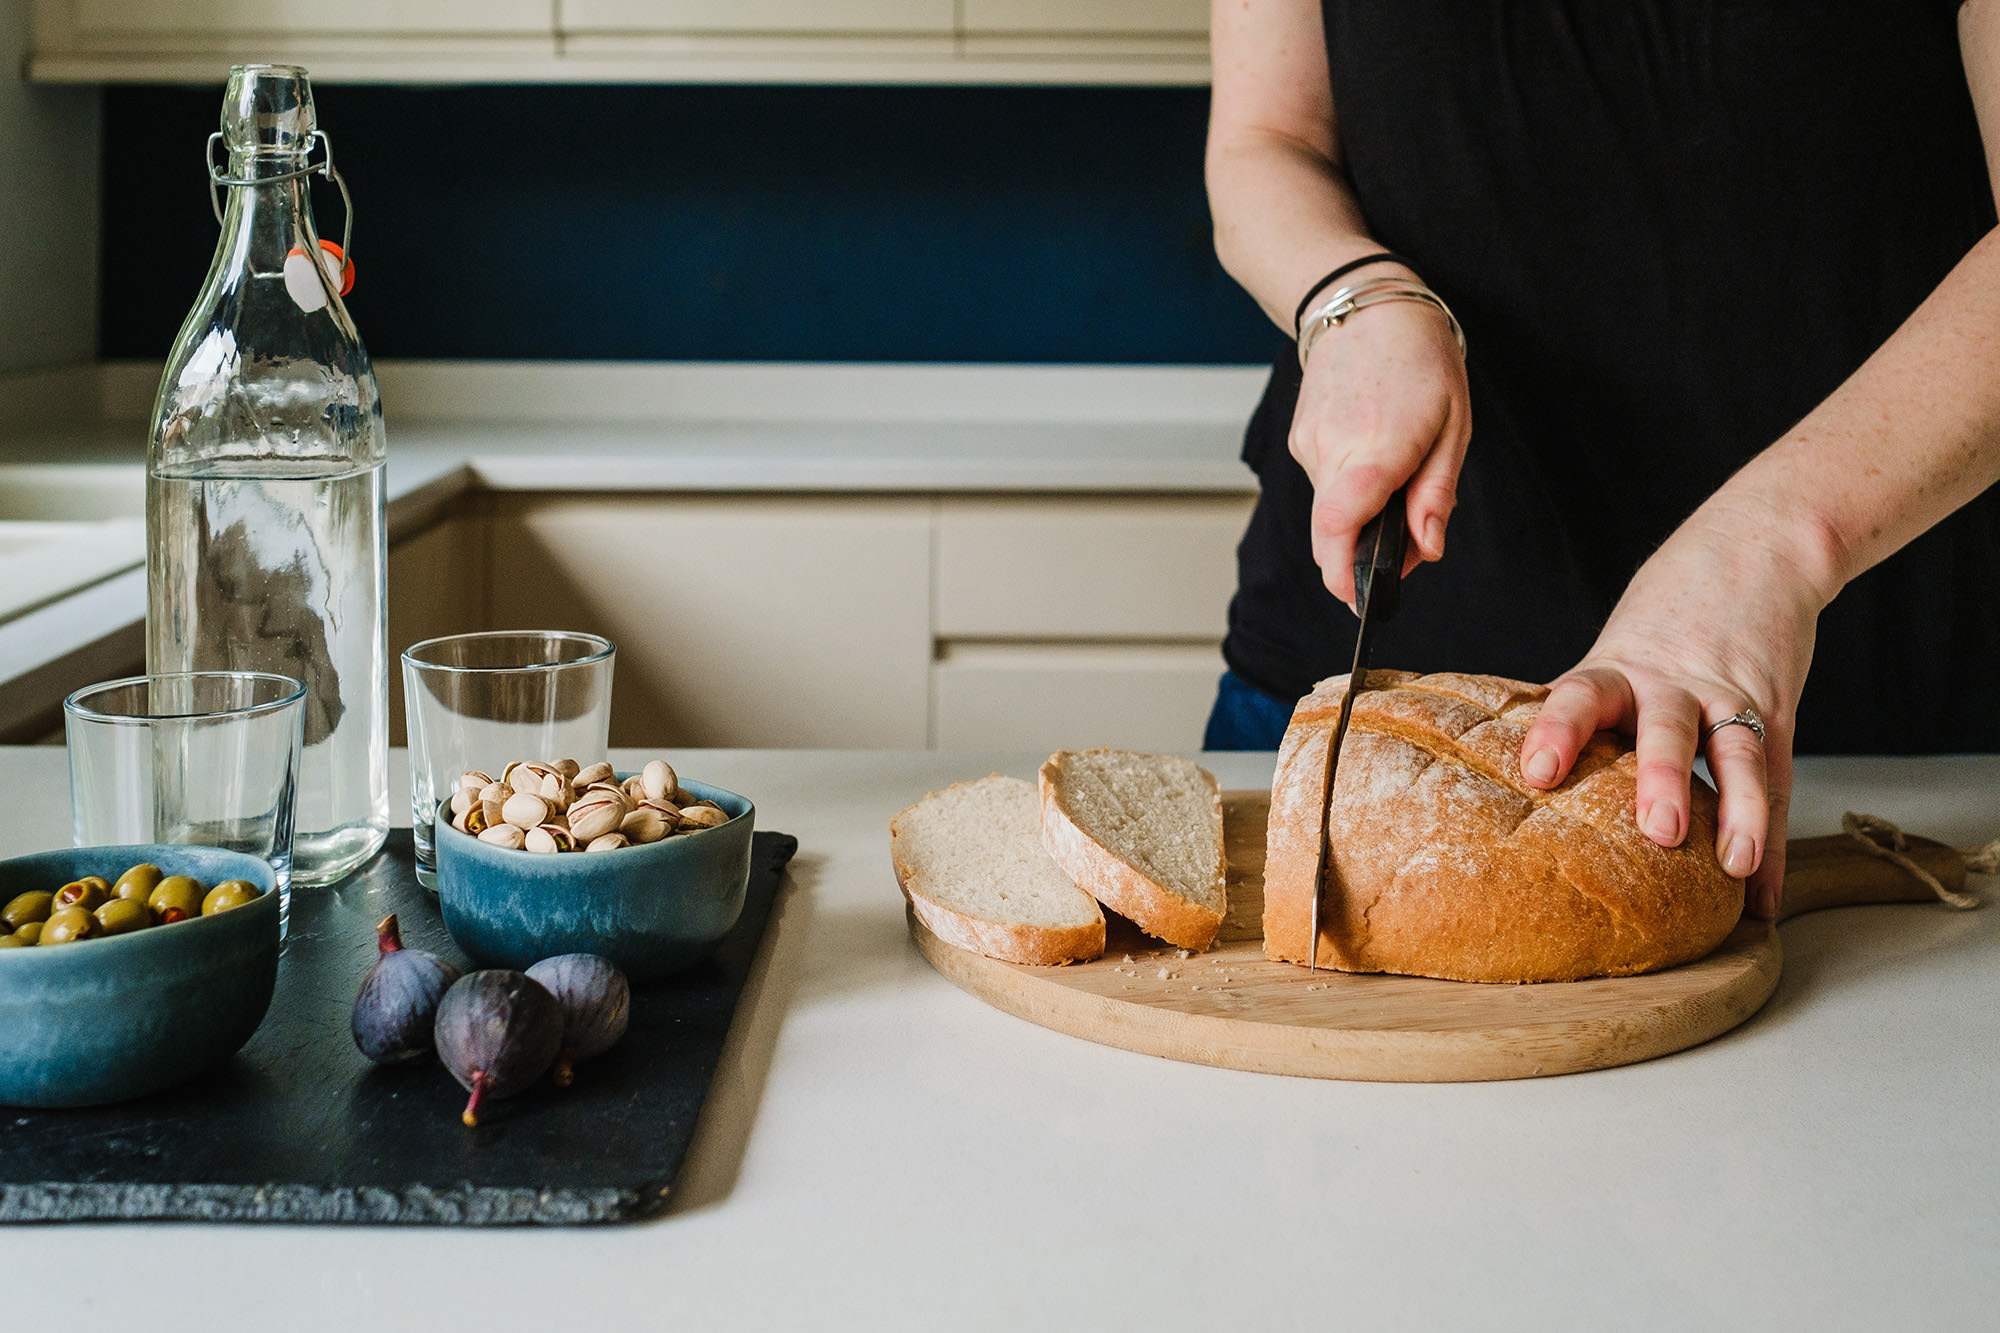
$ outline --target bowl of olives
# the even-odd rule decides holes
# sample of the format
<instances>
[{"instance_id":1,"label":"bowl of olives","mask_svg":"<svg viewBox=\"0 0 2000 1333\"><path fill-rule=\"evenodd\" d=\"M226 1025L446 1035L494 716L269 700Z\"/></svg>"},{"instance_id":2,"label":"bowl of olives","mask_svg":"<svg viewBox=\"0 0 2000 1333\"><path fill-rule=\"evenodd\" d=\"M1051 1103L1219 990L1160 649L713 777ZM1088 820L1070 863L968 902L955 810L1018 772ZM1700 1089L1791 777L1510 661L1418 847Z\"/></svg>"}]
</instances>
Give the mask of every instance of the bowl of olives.
<instances>
[{"instance_id":1,"label":"bowl of olives","mask_svg":"<svg viewBox=\"0 0 2000 1333\"><path fill-rule=\"evenodd\" d=\"M687 807L703 801L721 822L685 825L672 835L588 853L544 854L520 845L497 843L454 826L451 805L441 805L434 825L440 907L447 930L458 945L484 966L519 970L557 954L588 953L607 958L636 983L679 972L704 958L735 924L744 906L749 876L754 807L748 799L715 786L676 779L668 769L667 782Z\"/></svg>"},{"instance_id":2,"label":"bowl of olives","mask_svg":"<svg viewBox=\"0 0 2000 1333\"><path fill-rule=\"evenodd\" d=\"M0 860L0 1106L75 1107L117 1102L159 1091L209 1071L240 1049L261 1022L274 992L280 945L280 900L269 864L256 856L214 848L171 845L83 847Z\"/></svg>"}]
</instances>

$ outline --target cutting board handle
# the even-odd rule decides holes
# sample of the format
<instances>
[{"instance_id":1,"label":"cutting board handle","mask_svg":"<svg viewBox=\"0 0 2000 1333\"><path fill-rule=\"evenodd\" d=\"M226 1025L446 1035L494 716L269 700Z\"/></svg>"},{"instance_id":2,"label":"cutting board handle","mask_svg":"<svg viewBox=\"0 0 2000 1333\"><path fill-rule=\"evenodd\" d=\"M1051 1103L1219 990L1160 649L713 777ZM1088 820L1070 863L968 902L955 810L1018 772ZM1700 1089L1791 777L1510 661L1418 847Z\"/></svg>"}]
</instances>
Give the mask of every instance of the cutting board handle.
<instances>
[{"instance_id":1,"label":"cutting board handle","mask_svg":"<svg viewBox=\"0 0 2000 1333\"><path fill-rule=\"evenodd\" d=\"M1778 920L1825 908L1871 904L1939 901L1933 890L1897 865L1869 854L1844 833L1828 836L1790 840L1787 849L1786 872ZM1916 836L1908 836L1906 854L1953 892L1962 891L1968 873L1963 855L1952 846Z\"/></svg>"}]
</instances>

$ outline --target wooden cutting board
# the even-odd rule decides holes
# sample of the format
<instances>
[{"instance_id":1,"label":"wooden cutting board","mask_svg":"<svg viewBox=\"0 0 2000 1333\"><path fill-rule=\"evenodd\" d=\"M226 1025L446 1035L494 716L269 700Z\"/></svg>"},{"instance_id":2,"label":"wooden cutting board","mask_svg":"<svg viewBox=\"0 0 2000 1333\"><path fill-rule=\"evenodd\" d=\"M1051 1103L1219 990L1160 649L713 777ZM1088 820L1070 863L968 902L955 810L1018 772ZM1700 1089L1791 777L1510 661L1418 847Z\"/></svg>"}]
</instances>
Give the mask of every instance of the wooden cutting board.
<instances>
[{"instance_id":1,"label":"wooden cutting board","mask_svg":"<svg viewBox=\"0 0 2000 1333\"><path fill-rule=\"evenodd\" d=\"M1566 983L1495 985L1386 975L1327 972L1264 960L1261 933L1267 792L1224 793L1229 912L1215 948L1194 956L1165 945L1109 912L1106 953L1094 963L1040 968L1001 962L945 944L910 916L910 930L929 963L960 987L1000 1009L1069 1035L1142 1053L1248 1071L1367 1081L1450 1082L1547 1076L1632 1063L1691 1047L1729 1030L1755 1013L1775 989L1783 958L1774 926L1746 918L1709 958L1661 973ZM1936 902L1931 890L1840 837L1793 840L1780 919L1825 907L1890 902ZM1913 838L1911 855L1952 889L1963 885L1964 865L1952 848Z\"/></svg>"}]
</instances>

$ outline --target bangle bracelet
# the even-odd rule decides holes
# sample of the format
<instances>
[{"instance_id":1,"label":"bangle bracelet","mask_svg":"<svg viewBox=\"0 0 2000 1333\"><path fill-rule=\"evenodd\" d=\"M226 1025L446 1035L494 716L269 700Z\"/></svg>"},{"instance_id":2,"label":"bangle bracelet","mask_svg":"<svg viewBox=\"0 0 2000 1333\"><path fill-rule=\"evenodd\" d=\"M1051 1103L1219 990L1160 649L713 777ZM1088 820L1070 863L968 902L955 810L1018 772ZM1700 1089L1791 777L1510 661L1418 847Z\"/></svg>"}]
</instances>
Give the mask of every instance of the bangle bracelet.
<instances>
[{"instance_id":1,"label":"bangle bracelet","mask_svg":"<svg viewBox=\"0 0 2000 1333\"><path fill-rule=\"evenodd\" d=\"M1463 359L1466 353L1466 341L1459 321L1439 296L1419 282L1400 278L1384 278L1337 289L1324 304L1307 318L1298 338L1298 354L1302 372L1313 345L1328 328L1337 327L1358 310L1392 301L1414 301L1432 306L1446 317Z\"/></svg>"},{"instance_id":2,"label":"bangle bracelet","mask_svg":"<svg viewBox=\"0 0 2000 1333\"><path fill-rule=\"evenodd\" d=\"M1387 251L1365 255L1341 265L1323 277L1310 288L1298 305L1294 316L1295 338L1302 327L1307 311L1320 293L1340 279L1363 267L1379 263L1398 263L1414 270L1414 266L1401 256Z\"/></svg>"}]
</instances>

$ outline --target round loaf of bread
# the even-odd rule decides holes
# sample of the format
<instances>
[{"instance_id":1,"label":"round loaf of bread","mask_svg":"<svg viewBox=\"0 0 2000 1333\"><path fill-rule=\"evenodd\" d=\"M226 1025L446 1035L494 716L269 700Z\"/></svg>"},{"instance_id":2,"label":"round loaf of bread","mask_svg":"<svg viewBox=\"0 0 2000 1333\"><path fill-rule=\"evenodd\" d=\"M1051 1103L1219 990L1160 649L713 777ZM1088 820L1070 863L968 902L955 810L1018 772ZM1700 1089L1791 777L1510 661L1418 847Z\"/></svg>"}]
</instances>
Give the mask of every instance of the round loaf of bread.
<instances>
[{"instance_id":1,"label":"round loaf of bread","mask_svg":"<svg viewBox=\"0 0 2000 1333\"><path fill-rule=\"evenodd\" d=\"M1280 750L1268 834L1264 926L1267 957L1305 963L1321 831L1327 827L1333 854L1320 911L1319 966L1358 972L1389 972L1482 982L1557 981L1652 971L1701 958L1727 937L1743 911L1743 884L1722 872L1715 855L1717 799L1711 787L1695 779L1690 832L1679 848L1661 848L1640 832L1635 817L1636 757L1628 745L1608 732L1592 737L1566 781L1550 792L1528 787L1517 766L1521 743L1547 689L1496 677L1379 671L1356 699L1330 802L1324 790L1327 750L1347 683L1345 675L1323 682L1297 706Z\"/></svg>"}]
</instances>

